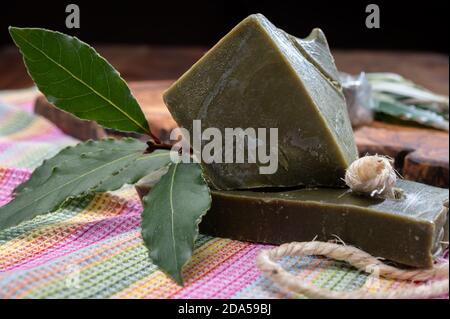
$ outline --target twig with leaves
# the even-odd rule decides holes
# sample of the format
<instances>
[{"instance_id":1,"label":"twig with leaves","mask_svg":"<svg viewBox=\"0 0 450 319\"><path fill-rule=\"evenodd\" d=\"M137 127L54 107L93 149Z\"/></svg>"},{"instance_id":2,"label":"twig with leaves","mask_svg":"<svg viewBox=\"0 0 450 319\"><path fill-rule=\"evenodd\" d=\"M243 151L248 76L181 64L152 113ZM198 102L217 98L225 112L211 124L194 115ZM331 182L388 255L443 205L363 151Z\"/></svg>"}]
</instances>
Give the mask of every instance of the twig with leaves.
<instances>
[{"instance_id":1,"label":"twig with leaves","mask_svg":"<svg viewBox=\"0 0 450 319\"><path fill-rule=\"evenodd\" d=\"M35 84L51 103L63 110L85 120L92 120L105 127L121 131L133 132L148 135L148 145L136 139L128 138L120 140L108 139L84 142L64 149L52 158L44 161L42 165L34 171L29 180L14 189L15 200L0 208L0 230L18 225L39 215L55 211L69 198L92 192L101 192L115 190L126 184L135 184L143 177L162 170L167 171L148 195L143 198L142 225L142 235L153 262L182 285L182 267L190 258L198 232L198 224L211 205L210 191L202 175L201 167L195 163L172 162L170 146L163 144L151 132L148 122L126 83L114 68L90 46L76 38L61 33L43 29L9 27L10 34L22 53L26 67Z\"/></svg>"}]
</instances>

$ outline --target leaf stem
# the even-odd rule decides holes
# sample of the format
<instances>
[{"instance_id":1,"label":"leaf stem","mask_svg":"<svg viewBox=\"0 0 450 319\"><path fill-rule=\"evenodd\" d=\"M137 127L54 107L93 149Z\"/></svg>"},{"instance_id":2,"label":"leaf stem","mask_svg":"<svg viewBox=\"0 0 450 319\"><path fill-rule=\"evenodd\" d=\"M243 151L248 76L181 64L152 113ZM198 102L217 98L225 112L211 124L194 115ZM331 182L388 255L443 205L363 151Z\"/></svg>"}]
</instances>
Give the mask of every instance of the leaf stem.
<instances>
[{"instance_id":1,"label":"leaf stem","mask_svg":"<svg viewBox=\"0 0 450 319\"><path fill-rule=\"evenodd\" d=\"M162 144L161 140L149 130L149 135L155 144Z\"/></svg>"},{"instance_id":2,"label":"leaf stem","mask_svg":"<svg viewBox=\"0 0 450 319\"><path fill-rule=\"evenodd\" d=\"M169 144L163 143L158 139L156 139L157 141L157 143L153 137L152 136L152 140L146 142L148 146L144 153L145 154L149 154L158 149L162 149L171 150L173 145Z\"/></svg>"}]
</instances>

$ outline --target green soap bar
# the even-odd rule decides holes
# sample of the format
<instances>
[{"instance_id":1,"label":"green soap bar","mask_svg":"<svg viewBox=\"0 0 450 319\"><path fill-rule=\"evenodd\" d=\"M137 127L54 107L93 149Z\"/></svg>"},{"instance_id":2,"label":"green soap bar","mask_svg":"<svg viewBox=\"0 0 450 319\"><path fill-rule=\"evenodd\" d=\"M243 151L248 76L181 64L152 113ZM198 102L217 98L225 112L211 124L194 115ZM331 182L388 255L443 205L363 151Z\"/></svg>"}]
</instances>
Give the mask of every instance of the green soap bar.
<instances>
[{"instance_id":1,"label":"green soap bar","mask_svg":"<svg viewBox=\"0 0 450 319\"><path fill-rule=\"evenodd\" d=\"M200 225L200 232L214 236L265 243L278 244L295 241L310 241L314 239L324 241L340 238L347 244L353 245L373 255L406 265L424 268L432 266L434 256L442 251L444 242L448 242L448 190L402 180L397 185L405 191L406 197L401 200L388 200L359 196L342 189L319 188L272 192L260 191L212 191L212 208L204 217Z\"/></svg>"},{"instance_id":2,"label":"green soap bar","mask_svg":"<svg viewBox=\"0 0 450 319\"><path fill-rule=\"evenodd\" d=\"M225 137L225 128L278 128L278 170L273 174L260 174L259 168L268 165L258 161L254 163L202 163L206 179L214 189L241 189L265 187L309 185L341 186L345 170L358 156L343 94L338 81L338 74L325 37L320 29L314 29L310 36L304 39L298 39L277 28L262 15L258 14L248 17L240 23L164 93L164 100L175 120L193 135L193 120L198 119L202 121L202 130L211 127L218 128ZM201 149L209 141L202 141ZM199 150L193 144L194 150L198 154Z\"/></svg>"}]
</instances>

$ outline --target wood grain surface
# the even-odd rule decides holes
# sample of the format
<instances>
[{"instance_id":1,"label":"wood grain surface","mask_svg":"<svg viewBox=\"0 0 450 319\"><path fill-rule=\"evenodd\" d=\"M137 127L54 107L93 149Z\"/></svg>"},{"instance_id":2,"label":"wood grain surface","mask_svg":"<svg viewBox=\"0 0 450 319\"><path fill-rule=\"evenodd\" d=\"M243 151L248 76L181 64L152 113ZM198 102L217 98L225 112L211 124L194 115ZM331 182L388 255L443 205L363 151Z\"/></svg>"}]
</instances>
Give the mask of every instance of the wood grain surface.
<instances>
[{"instance_id":1,"label":"wood grain surface","mask_svg":"<svg viewBox=\"0 0 450 319\"><path fill-rule=\"evenodd\" d=\"M395 167L405 179L442 187L449 188L449 133L432 129L402 126L378 122L374 122L369 126L364 126L355 130L355 139L360 155L371 154L382 154L392 157L395 161Z\"/></svg>"},{"instance_id":2,"label":"wood grain surface","mask_svg":"<svg viewBox=\"0 0 450 319\"><path fill-rule=\"evenodd\" d=\"M448 55L426 52L407 52L356 50L332 50L339 70L350 73L369 72L394 72L406 77L438 93L449 95L449 62ZM170 80L177 79L183 73L206 52L206 48L200 47L159 47L143 45L94 45L95 49L106 58L121 74L128 81L159 80ZM33 83L27 74L21 57L16 47L11 46L0 49L0 89L10 89L31 86Z\"/></svg>"}]
</instances>

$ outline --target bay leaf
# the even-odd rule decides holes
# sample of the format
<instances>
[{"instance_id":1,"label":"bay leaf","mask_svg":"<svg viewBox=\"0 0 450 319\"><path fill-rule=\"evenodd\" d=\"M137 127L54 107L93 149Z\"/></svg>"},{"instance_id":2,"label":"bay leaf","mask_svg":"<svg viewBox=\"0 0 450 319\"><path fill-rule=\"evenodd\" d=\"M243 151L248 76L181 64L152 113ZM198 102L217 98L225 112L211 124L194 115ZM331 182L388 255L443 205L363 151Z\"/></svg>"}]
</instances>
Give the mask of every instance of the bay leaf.
<instances>
[{"instance_id":1,"label":"bay leaf","mask_svg":"<svg viewBox=\"0 0 450 319\"><path fill-rule=\"evenodd\" d=\"M82 152L93 146L82 145L74 146L69 157L67 149L63 155L64 161L58 161L58 154L51 160L43 163L44 168L38 169L36 175L32 174L28 183L16 197L13 201L0 208L0 230L16 225L23 221L29 220L38 215L50 212L56 209L68 198L77 196L93 190L111 177L130 165L141 157L147 145L137 140L129 139L125 141L112 141L108 140L96 143L101 145L100 149L92 152ZM121 187L117 181L109 186L105 183L101 189L113 190ZM124 182L128 181L128 174L120 174ZM127 170L130 174L134 174L133 170ZM128 143L128 147L123 146ZM46 177L49 171L50 175Z\"/></svg>"},{"instance_id":2,"label":"bay leaf","mask_svg":"<svg viewBox=\"0 0 450 319\"><path fill-rule=\"evenodd\" d=\"M53 157L45 160L42 164L34 170L31 178L16 187L14 191L16 195L26 189L32 189L39 186L44 185L45 181L51 176L53 168L54 168L67 160L72 160L74 157L84 153L95 152L107 149L118 149L124 151L136 152L143 153L147 147L145 143L140 142L134 139L130 138L116 139L108 138L95 141L94 140L90 140L78 144L74 146L70 146L66 147Z\"/></svg>"},{"instance_id":3,"label":"bay leaf","mask_svg":"<svg viewBox=\"0 0 450 319\"><path fill-rule=\"evenodd\" d=\"M143 198L144 209L142 213L142 234L145 244L149 250L150 257L155 264L168 274L179 284L183 283L181 272L184 265L191 257L195 240L198 235L198 226L203 215L209 210L211 203L210 191L202 175L201 167L195 163L180 163L172 163L167 172L154 187L147 196Z\"/></svg>"},{"instance_id":4,"label":"bay leaf","mask_svg":"<svg viewBox=\"0 0 450 319\"><path fill-rule=\"evenodd\" d=\"M157 150L149 154L144 154L140 156L134 161L115 174L106 179L99 185L92 190L96 192L101 192L119 188L125 184L135 184L142 178L153 172L155 172L167 166L171 163L170 152L166 150Z\"/></svg>"},{"instance_id":5,"label":"bay leaf","mask_svg":"<svg viewBox=\"0 0 450 319\"><path fill-rule=\"evenodd\" d=\"M44 29L9 27L11 36L23 55L25 64L33 80L39 89L52 104L82 119L93 120L103 126L122 131L128 131L149 134L149 125L142 111L127 85L116 70L90 46L76 38L57 32Z\"/></svg>"}]
</instances>

